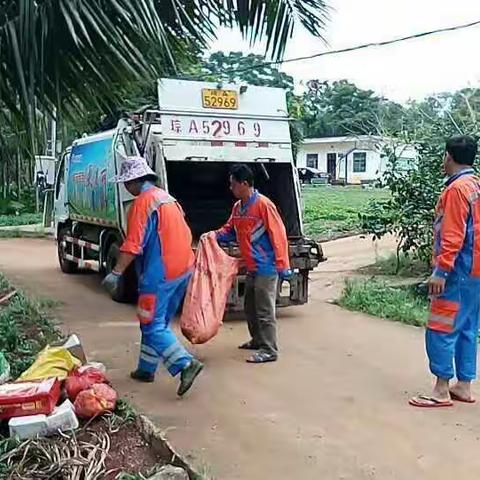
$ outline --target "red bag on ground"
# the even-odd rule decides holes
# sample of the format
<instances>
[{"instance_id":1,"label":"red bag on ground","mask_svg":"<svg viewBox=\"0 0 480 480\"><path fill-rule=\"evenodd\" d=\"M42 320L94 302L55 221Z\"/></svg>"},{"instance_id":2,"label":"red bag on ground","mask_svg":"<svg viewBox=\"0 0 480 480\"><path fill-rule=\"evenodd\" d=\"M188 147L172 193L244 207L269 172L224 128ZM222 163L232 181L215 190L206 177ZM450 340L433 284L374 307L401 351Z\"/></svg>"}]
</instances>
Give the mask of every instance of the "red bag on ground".
<instances>
[{"instance_id":1,"label":"red bag on ground","mask_svg":"<svg viewBox=\"0 0 480 480\"><path fill-rule=\"evenodd\" d=\"M97 369L92 367L88 367L84 369L76 369L69 375L65 381L65 388L69 399L73 402L75 401L79 393L90 388L95 384L108 383L104 373Z\"/></svg>"},{"instance_id":2,"label":"red bag on ground","mask_svg":"<svg viewBox=\"0 0 480 480\"><path fill-rule=\"evenodd\" d=\"M118 396L115 390L106 384L95 384L90 389L80 392L77 397L74 404L75 411L78 417L86 419L98 416L108 412L113 412L115 409Z\"/></svg>"},{"instance_id":3,"label":"red bag on ground","mask_svg":"<svg viewBox=\"0 0 480 480\"><path fill-rule=\"evenodd\" d=\"M222 323L228 296L239 267L240 261L227 255L218 244L215 232L210 233L202 236L196 253L195 269L188 286L180 322L182 333L193 344L205 343L216 335Z\"/></svg>"},{"instance_id":4,"label":"red bag on ground","mask_svg":"<svg viewBox=\"0 0 480 480\"><path fill-rule=\"evenodd\" d=\"M0 420L5 420L15 417L42 414L49 415L55 407L59 399L61 391L61 382L54 378L50 378L44 380L24 382L10 383L4 384L0 386Z\"/></svg>"}]
</instances>

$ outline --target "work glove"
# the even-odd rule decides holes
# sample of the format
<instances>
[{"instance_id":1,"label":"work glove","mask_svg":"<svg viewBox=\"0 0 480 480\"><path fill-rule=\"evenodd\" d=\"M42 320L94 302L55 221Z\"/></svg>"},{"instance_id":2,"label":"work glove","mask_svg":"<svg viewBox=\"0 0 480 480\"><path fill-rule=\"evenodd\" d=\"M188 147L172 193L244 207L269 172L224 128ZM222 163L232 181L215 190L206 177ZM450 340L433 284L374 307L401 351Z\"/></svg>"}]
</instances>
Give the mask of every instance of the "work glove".
<instances>
[{"instance_id":1,"label":"work glove","mask_svg":"<svg viewBox=\"0 0 480 480\"><path fill-rule=\"evenodd\" d=\"M122 274L112 271L111 273L106 276L102 282L102 286L109 292L112 297L116 294L119 288L120 282L122 275Z\"/></svg>"},{"instance_id":2,"label":"work glove","mask_svg":"<svg viewBox=\"0 0 480 480\"><path fill-rule=\"evenodd\" d=\"M289 280L292 278L293 274L293 273L291 269L289 269L279 270L278 274L281 280Z\"/></svg>"}]
</instances>

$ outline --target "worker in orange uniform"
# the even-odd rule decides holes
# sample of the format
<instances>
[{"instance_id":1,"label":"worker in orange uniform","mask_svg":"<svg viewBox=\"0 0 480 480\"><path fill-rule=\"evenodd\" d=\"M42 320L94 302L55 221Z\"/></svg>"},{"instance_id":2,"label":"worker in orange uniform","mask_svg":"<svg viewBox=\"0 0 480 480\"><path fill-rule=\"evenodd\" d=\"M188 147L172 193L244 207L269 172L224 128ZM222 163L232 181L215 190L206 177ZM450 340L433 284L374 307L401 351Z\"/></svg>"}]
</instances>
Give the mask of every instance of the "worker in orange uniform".
<instances>
[{"instance_id":1,"label":"worker in orange uniform","mask_svg":"<svg viewBox=\"0 0 480 480\"><path fill-rule=\"evenodd\" d=\"M447 407L453 405L453 400L469 403L475 402L471 392L471 382L476 378L478 330L480 310L480 179L475 175L472 167L477 153L477 142L470 136L457 136L447 140L444 167L448 177L445 183L445 188L437 204L434 228L434 269L429 281L429 291L431 298L430 314L426 334L426 347L431 371L436 378L436 382L432 395L423 395L411 399L410 404L417 407ZM449 383L456 375L457 383L450 387Z\"/></svg>"},{"instance_id":2,"label":"worker in orange uniform","mask_svg":"<svg viewBox=\"0 0 480 480\"><path fill-rule=\"evenodd\" d=\"M254 174L247 165L240 165L233 168L230 178L230 187L234 196L239 200L234 206L231 216L226 225L217 232L217 238L220 243L238 242L241 255L247 270L245 289L245 310L251 339L238 348L258 351L246 361L250 363L263 363L276 361L278 356L276 317L276 304L278 277L288 281L292 275L290 268L288 242L285 226L274 204L267 198L254 189Z\"/></svg>"},{"instance_id":3,"label":"worker in orange uniform","mask_svg":"<svg viewBox=\"0 0 480 480\"><path fill-rule=\"evenodd\" d=\"M104 280L105 287L113 294L118 288L121 276L135 259L139 281L139 296L137 313L142 334L141 349L138 367L131 375L133 379L144 382L153 382L158 363L162 362L172 376L181 375L180 384L177 392L180 397L187 392L204 366L191 356L179 342L172 330L170 324L184 297L195 259L191 248L192 238L191 232L185 221L183 212L176 200L163 190L154 186L157 176L142 157L131 157L122 163L120 174L114 179L118 183L124 183L128 192L136 197L128 215L127 236L121 248L121 252L115 268Z\"/></svg>"}]
</instances>

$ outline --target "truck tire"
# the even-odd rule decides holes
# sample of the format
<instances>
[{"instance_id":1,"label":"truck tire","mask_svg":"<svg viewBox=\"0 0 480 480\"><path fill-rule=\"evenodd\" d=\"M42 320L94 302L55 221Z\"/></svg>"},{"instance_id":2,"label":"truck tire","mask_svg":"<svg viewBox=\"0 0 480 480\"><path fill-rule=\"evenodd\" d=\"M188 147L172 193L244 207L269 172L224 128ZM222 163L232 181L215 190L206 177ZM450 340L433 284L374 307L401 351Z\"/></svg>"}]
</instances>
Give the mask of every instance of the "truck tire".
<instances>
[{"instance_id":1,"label":"truck tire","mask_svg":"<svg viewBox=\"0 0 480 480\"><path fill-rule=\"evenodd\" d=\"M68 228L64 228L59 231L57 243L57 251L59 264L62 272L66 274L73 274L78 272L78 267L77 263L71 261L66 259L65 256L66 251L63 245L64 239L67 236L71 236L71 232Z\"/></svg>"},{"instance_id":2,"label":"truck tire","mask_svg":"<svg viewBox=\"0 0 480 480\"><path fill-rule=\"evenodd\" d=\"M134 303L137 299L138 294L137 293L138 286L136 274L133 263L122 276L118 290L116 295L111 296L113 300L119 303ZM120 242L114 242L109 246L106 258L106 274L108 275L114 268L120 253Z\"/></svg>"}]
</instances>

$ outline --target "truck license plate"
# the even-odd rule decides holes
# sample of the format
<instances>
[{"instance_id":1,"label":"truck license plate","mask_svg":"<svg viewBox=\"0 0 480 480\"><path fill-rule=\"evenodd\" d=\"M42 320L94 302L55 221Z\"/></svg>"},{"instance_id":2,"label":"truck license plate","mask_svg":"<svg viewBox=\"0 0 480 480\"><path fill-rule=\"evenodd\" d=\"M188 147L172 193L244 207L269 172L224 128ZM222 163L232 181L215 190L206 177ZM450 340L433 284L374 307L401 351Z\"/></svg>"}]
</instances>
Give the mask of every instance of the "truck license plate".
<instances>
[{"instance_id":1,"label":"truck license plate","mask_svg":"<svg viewBox=\"0 0 480 480\"><path fill-rule=\"evenodd\" d=\"M219 109L238 109L238 101L237 92L234 90L208 89L202 89L202 104L204 108Z\"/></svg>"}]
</instances>

